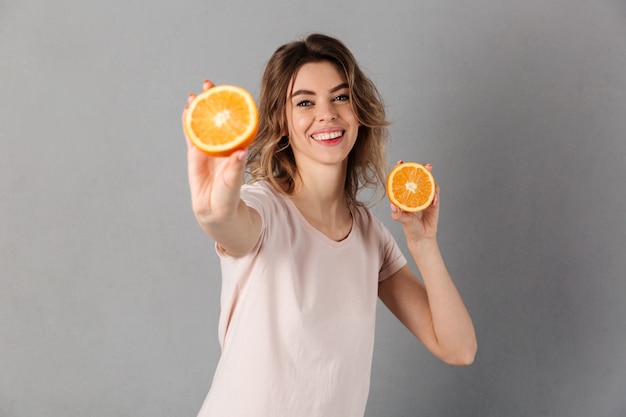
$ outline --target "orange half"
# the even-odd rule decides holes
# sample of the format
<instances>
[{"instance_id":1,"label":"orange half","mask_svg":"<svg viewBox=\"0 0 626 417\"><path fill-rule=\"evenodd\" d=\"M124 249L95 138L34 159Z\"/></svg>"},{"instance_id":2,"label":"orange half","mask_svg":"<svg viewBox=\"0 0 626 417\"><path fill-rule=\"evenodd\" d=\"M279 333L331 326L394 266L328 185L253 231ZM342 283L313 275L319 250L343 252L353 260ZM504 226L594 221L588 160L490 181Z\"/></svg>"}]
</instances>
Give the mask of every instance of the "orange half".
<instances>
[{"instance_id":1,"label":"orange half","mask_svg":"<svg viewBox=\"0 0 626 417\"><path fill-rule=\"evenodd\" d=\"M434 198L436 185L434 178L430 171L422 164L415 162L405 162L395 166L388 176L386 188L387 194L391 202L403 211L410 212L417 212L425 209L430 206Z\"/></svg>"},{"instance_id":2,"label":"orange half","mask_svg":"<svg viewBox=\"0 0 626 417\"><path fill-rule=\"evenodd\" d=\"M212 156L228 156L236 150L247 148L255 137L258 127L258 111L253 97L248 91L240 87L231 85L220 85L208 89L195 97L186 110L183 122L183 127L188 138L199 149Z\"/></svg>"}]
</instances>

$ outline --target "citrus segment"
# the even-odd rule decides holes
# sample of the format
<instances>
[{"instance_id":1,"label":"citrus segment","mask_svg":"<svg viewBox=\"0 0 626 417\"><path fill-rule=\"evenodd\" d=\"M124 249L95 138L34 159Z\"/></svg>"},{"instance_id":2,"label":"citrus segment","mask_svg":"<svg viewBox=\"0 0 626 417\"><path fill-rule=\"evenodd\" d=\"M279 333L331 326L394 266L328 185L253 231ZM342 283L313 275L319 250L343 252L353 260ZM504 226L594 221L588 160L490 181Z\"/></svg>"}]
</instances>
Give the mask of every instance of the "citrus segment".
<instances>
[{"instance_id":1,"label":"citrus segment","mask_svg":"<svg viewBox=\"0 0 626 417\"><path fill-rule=\"evenodd\" d=\"M258 126L258 111L254 99L251 94L241 87L229 85L220 85L208 89L195 97L186 110L183 125L186 134L190 141L201 150L212 156L227 156L236 150L246 148L252 141L256 134Z\"/></svg>"},{"instance_id":2,"label":"citrus segment","mask_svg":"<svg viewBox=\"0 0 626 417\"><path fill-rule=\"evenodd\" d=\"M430 206L435 196L435 182L431 173L424 165L414 162L405 162L395 166L388 176L386 190L390 201L399 208L404 211L411 212L415 212L423 210Z\"/></svg>"}]
</instances>

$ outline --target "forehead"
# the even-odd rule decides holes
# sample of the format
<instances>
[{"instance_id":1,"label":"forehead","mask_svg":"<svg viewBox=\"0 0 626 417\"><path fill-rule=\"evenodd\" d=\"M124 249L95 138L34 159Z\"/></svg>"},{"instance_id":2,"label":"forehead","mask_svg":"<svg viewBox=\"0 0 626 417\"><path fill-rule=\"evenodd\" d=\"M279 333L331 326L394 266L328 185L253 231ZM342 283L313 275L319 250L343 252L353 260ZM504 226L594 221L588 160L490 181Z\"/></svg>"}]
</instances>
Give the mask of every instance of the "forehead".
<instances>
[{"instance_id":1,"label":"forehead","mask_svg":"<svg viewBox=\"0 0 626 417\"><path fill-rule=\"evenodd\" d=\"M313 91L318 90L328 90L335 87L340 84L348 82L345 76L333 63L327 61L313 62L304 64L295 73L290 84L289 94L302 88Z\"/></svg>"}]
</instances>

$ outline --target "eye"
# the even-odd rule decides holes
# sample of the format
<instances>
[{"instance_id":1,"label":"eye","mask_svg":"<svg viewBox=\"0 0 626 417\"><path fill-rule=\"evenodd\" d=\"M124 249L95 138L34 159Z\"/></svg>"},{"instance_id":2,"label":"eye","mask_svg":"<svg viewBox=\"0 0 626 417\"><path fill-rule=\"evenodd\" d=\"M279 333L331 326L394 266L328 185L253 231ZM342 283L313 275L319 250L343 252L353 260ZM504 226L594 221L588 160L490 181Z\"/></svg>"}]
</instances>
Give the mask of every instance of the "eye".
<instances>
[{"instance_id":1,"label":"eye","mask_svg":"<svg viewBox=\"0 0 626 417\"><path fill-rule=\"evenodd\" d=\"M335 101L349 101L350 98L348 94L342 94L337 96L332 100Z\"/></svg>"},{"instance_id":2,"label":"eye","mask_svg":"<svg viewBox=\"0 0 626 417\"><path fill-rule=\"evenodd\" d=\"M297 102L296 106L299 107L307 107L312 105L313 103L309 100L302 100L298 102Z\"/></svg>"}]
</instances>

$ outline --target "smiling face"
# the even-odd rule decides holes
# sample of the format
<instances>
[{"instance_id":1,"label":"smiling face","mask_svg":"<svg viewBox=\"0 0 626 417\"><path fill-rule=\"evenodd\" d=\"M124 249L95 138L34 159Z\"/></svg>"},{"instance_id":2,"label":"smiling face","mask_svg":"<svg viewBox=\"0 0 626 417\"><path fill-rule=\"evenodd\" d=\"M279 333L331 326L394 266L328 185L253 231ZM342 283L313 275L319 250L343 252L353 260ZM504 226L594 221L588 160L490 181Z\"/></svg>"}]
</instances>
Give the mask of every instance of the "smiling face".
<instances>
[{"instance_id":1,"label":"smiling face","mask_svg":"<svg viewBox=\"0 0 626 417\"><path fill-rule=\"evenodd\" d=\"M357 139L359 124L352 106L349 88L345 76L339 72L335 65L327 61L304 64L297 72L287 93L287 103L286 110L289 132L290 143L299 169L305 164L318 163L326 165L332 165L337 164L345 167L345 162Z\"/></svg>"}]
</instances>

